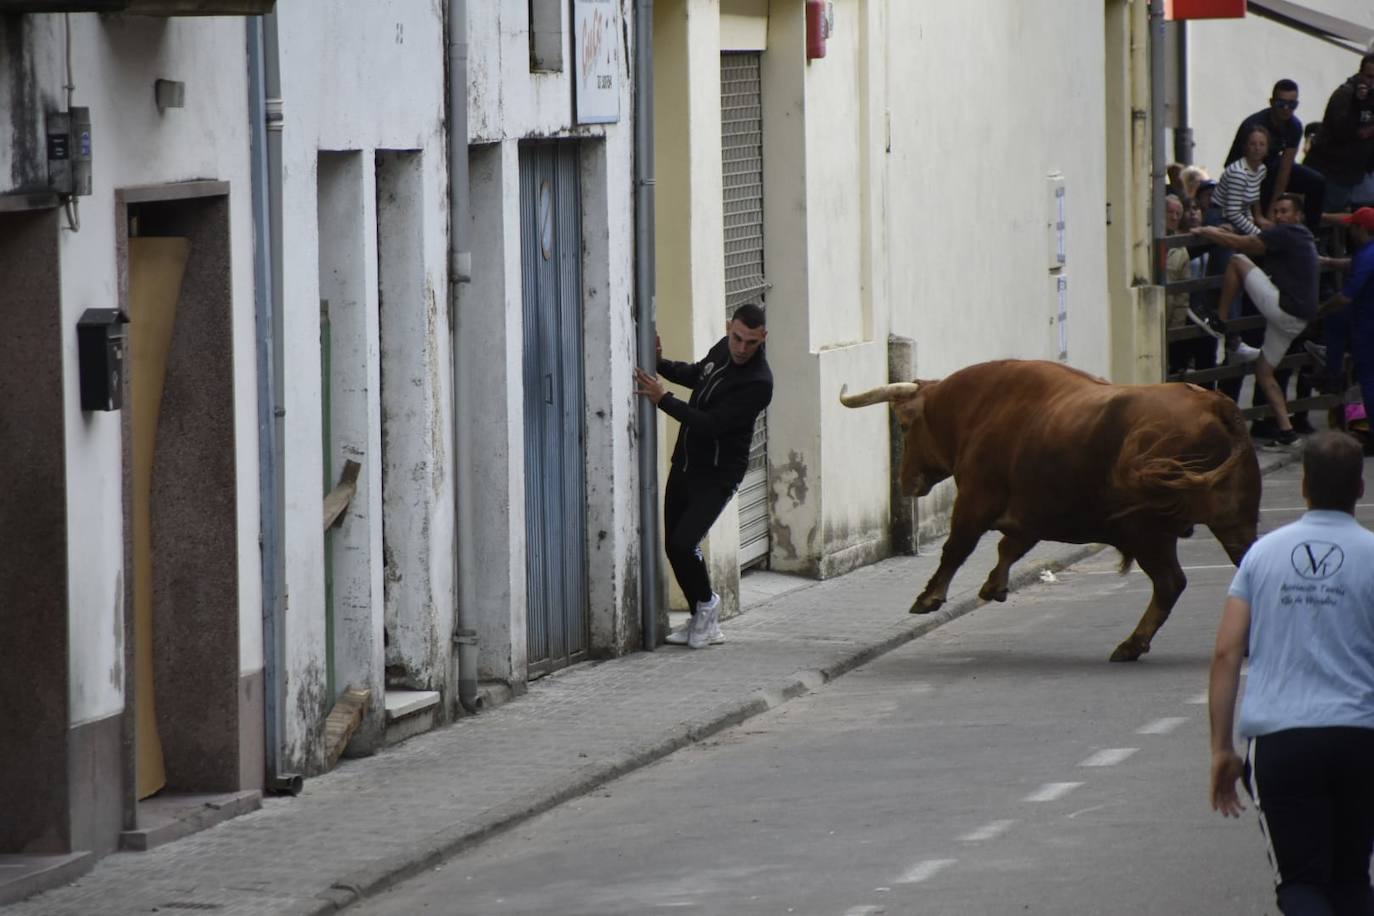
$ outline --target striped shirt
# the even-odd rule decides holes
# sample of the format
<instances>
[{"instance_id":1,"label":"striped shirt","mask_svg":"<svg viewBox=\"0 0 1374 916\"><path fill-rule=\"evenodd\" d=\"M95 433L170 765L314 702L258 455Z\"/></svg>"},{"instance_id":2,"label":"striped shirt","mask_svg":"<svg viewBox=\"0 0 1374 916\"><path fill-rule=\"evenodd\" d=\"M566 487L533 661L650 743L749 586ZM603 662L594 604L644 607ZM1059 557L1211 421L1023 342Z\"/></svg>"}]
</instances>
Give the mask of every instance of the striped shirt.
<instances>
[{"instance_id":1,"label":"striped shirt","mask_svg":"<svg viewBox=\"0 0 1374 916\"><path fill-rule=\"evenodd\" d=\"M1266 175L1266 167L1263 163L1254 171L1250 170L1245 159L1240 159L1226 167L1213 194L1213 203L1220 208L1223 218L1240 234L1254 235L1260 233L1260 227L1253 221L1251 206L1259 201L1261 185Z\"/></svg>"}]
</instances>

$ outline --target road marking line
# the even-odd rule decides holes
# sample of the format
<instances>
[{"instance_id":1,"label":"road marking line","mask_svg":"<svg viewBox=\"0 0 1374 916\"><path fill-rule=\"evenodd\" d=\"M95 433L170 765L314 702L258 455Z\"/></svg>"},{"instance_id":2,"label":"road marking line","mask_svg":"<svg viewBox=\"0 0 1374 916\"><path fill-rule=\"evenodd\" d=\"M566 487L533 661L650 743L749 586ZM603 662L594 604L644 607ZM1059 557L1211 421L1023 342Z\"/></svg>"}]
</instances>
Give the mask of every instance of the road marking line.
<instances>
[{"instance_id":1,"label":"road marking line","mask_svg":"<svg viewBox=\"0 0 1374 916\"><path fill-rule=\"evenodd\" d=\"M933 859L915 863L897 882L906 884L923 882L956 862L954 859Z\"/></svg>"},{"instance_id":2,"label":"road marking line","mask_svg":"<svg viewBox=\"0 0 1374 916\"><path fill-rule=\"evenodd\" d=\"M865 905L863 906L857 906L850 909L845 912L844 916L876 916L876 914L881 914L885 912L885 907L874 905Z\"/></svg>"},{"instance_id":3,"label":"road marking line","mask_svg":"<svg viewBox=\"0 0 1374 916\"><path fill-rule=\"evenodd\" d=\"M1024 798L1023 800L1029 802L1046 802L1058 800L1082 785L1082 782L1052 782L1045 784L1037 790Z\"/></svg>"},{"instance_id":4,"label":"road marking line","mask_svg":"<svg viewBox=\"0 0 1374 916\"><path fill-rule=\"evenodd\" d=\"M1079 767L1104 767L1119 764L1137 752L1138 748L1128 747L1126 748L1105 748L1091 755L1080 763Z\"/></svg>"},{"instance_id":5,"label":"road marking line","mask_svg":"<svg viewBox=\"0 0 1374 916\"><path fill-rule=\"evenodd\" d=\"M960 837L960 841L968 843L979 842L996 838L1005 832L1017 822L1012 819L1005 819L991 822Z\"/></svg>"},{"instance_id":6,"label":"road marking line","mask_svg":"<svg viewBox=\"0 0 1374 916\"><path fill-rule=\"evenodd\" d=\"M1136 733L1144 735L1163 735L1168 734L1187 721L1189 717L1174 716L1176 717L1164 717L1153 721L1137 729Z\"/></svg>"},{"instance_id":7,"label":"road marking line","mask_svg":"<svg viewBox=\"0 0 1374 916\"><path fill-rule=\"evenodd\" d=\"M1191 705L1206 705L1208 702L1208 692L1203 692L1187 699L1184 703Z\"/></svg>"}]
</instances>

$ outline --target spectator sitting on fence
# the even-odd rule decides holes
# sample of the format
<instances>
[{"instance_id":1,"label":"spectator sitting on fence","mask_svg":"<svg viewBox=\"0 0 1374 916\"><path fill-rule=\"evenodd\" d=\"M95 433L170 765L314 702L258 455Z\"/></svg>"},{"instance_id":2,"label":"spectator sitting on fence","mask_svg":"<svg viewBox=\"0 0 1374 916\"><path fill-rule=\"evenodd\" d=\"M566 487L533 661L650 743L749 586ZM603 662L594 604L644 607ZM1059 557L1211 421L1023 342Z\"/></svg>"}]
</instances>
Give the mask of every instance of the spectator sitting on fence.
<instances>
[{"instance_id":1,"label":"spectator sitting on fence","mask_svg":"<svg viewBox=\"0 0 1374 916\"><path fill-rule=\"evenodd\" d=\"M1235 251L1227 266L1218 307L1223 319L1230 317L1230 310L1243 287L1266 321L1263 345L1259 349L1228 339L1228 361L1255 362L1256 386L1263 392L1273 412L1278 431L1274 441L1287 446L1298 440L1288 413L1286 398L1273 373L1292 343L1316 314L1318 291L1318 258L1313 235L1303 223L1302 196L1287 192L1274 203L1275 225L1251 236L1217 227L1200 227L1191 231ZM1260 270L1247 255L1264 256L1266 270Z\"/></svg>"},{"instance_id":2,"label":"spectator sitting on fence","mask_svg":"<svg viewBox=\"0 0 1374 916\"><path fill-rule=\"evenodd\" d=\"M1212 198L1221 211L1222 219L1235 232L1242 235L1256 235L1273 224L1262 214L1260 207L1260 189L1267 173L1265 164L1270 144L1268 129L1258 125L1250 127L1245 135L1243 157L1226 166Z\"/></svg>"},{"instance_id":3,"label":"spectator sitting on fence","mask_svg":"<svg viewBox=\"0 0 1374 916\"><path fill-rule=\"evenodd\" d=\"M1363 56L1357 73L1331 93L1321 122L1322 126L1304 163L1325 175L1327 190L1324 207L1328 211L1346 210L1355 199L1356 189L1362 185L1374 161L1374 53Z\"/></svg>"},{"instance_id":4,"label":"spectator sitting on fence","mask_svg":"<svg viewBox=\"0 0 1374 916\"><path fill-rule=\"evenodd\" d=\"M1190 366L1196 370L1213 368L1216 364L1217 341L1212 335L1169 341L1167 347L1168 373L1173 376L1188 370ZM1198 319L1190 314L1190 292L1178 292L1167 294L1168 328L1175 329L1189 326L1191 317L1195 323ZM1169 283L1186 281L1192 278L1190 253L1187 247L1182 246L1169 249L1166 262L1166 278ZM1175 195L1167 195L1165 206L1165 225L1167 234L1173 235L1186 230L1183 224L1187 210L1183 202ZM1196 214L1196 202L1190 204ZM1203 387L1214 387L1209 382Z\"/></svg>"},{"instance_id":5,"label":"spectator sitting on fence","mask_svg":"<svg viewBox=\"0 0 1374 916\"><path fill-rule=\"evenodd\" d=\"M1260 211L1271 221L1273 204L1281 194L1290 191L1302 194L1311 212L1305 223L1314 233L1320 224L1325 180L1320 173L1295 161L1303 136L1302 122L1295 116L1299 92L1297 83L1290 79L1280 79L1274 84L1268 107L1247 117L1241 122L1225 161L1227 166L1244 158L1249 131L1256 126L1265 128L1269 134L1270 145L1264 161L1266 169L1260 190Z\"/></svg>"}]
</instances>

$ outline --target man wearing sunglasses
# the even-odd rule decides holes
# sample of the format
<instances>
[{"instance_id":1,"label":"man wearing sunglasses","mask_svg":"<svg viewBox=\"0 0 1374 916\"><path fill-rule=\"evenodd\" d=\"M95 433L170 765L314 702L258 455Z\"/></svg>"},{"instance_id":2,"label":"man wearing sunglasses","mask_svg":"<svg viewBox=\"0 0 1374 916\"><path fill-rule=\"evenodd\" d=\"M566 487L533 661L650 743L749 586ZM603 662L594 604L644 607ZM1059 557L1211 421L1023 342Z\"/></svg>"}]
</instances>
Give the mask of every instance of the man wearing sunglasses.
<instances>
[{"instance_id":1,"label":"man wearing sunglasses","mask_svg":"<svg viewBox=\"0 0 1374 916\"><path fill-rule=\"evenodd\" d=\"M1276 81L1272 90L1269 107L1250 115L1242 121L1224 164L1228 165L1244 157L1246 137L1255 126L1263 126L1271 135L1270 149L1265 161L1266 175L1260 190L1261 213L1273 220L1273 203L1289 190L1302 195L1307 203L1305 210L1306 223L1314 232L1319 225L1326 180L1320 172L1297 163L1296 158L1303 142L1303 125L1295 114L1298 104L1299 88L1296 82L1287 78Z\"/></svg>"}]
</instances>

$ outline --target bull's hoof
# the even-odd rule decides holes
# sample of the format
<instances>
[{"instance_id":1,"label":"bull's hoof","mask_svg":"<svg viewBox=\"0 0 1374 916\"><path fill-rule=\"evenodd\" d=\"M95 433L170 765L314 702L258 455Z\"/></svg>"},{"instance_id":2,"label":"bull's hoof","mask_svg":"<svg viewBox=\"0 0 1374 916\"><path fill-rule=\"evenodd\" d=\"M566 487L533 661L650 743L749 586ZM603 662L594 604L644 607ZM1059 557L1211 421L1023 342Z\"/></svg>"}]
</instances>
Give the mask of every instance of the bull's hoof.
<instances>
[{"instance_id":1,"label":"bull's hoof","mask_svg":"<svg viewBox=\"0 0 1374 916\"><path fill-rule=\"evenodd\" d=\"M1138 660L1141 655L1149 651L1148 645L1142 647L1135 643L1131 638L1118 645L1108 660L1114 662L1125 662Z\"/></svg>"},{"instance_id":2,"label":"bull's hoof","mask_svg":"<svg viewBox=\"0 0 1374 916\"><path fill-rule=\"evenodd\" d=\"M987 601L1006 602L1008 595L1008 589L1005 587L993 587L986 584L979 590L979 595L980 599Z\"/></svg>"},{"instance_id":3,"label":"bull's hoof","mask_svg":"<svg viewBox=\"0 0 1374 916\"><path fill-rule=\"evenodd\" d=\"M909 611L912 614L927 614L938 610L944 604L944 598L929 596L923 594L916 599Z\"/></svg>"}]
</instances>

